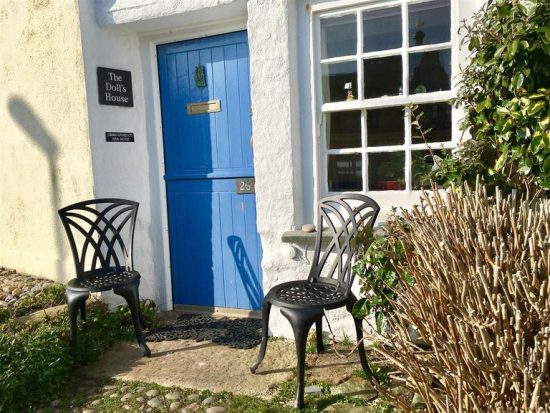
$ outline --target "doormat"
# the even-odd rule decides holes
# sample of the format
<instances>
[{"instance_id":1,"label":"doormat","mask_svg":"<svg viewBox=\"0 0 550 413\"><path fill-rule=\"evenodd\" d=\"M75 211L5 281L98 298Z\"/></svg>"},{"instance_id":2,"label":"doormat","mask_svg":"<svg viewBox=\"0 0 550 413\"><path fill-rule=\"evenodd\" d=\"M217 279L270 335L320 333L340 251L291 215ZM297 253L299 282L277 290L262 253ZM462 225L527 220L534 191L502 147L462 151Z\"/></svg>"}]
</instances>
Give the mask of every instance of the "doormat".
<instances>
[{"instance_id":1,"label":"doormat","mask_svg":"<svg viewBox=\"0 0 550 413\"><path fill-rule=\"evenodd\" d=\"M259 344L261 340L260 334L261 320L248 318L238 319L230 319L226 317L220 318L215 318L206 314L183 314L173 321L161 327L152 329L145 335L146 340L154 342L181 339L192 339L198 342L207 341L237 349L249 349Z\"/></svg>"}]
</instances>

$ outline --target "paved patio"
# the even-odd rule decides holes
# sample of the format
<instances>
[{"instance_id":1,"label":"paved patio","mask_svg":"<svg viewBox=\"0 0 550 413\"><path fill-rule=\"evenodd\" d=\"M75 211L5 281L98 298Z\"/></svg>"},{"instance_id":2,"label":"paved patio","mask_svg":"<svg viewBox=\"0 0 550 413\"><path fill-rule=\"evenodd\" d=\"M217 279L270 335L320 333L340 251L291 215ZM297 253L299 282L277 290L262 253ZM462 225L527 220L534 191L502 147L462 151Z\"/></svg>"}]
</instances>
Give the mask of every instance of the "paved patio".
<instances>
[{"instance_id":1,"label":"paved patio","mask_svg":"<svg viewBox=\"0 0 550 413\"><path fill-rule=\"evenodd\" d=\"M149 343L152 353L152 358L142 357L142 352L136 344L125 342L116 343L96 364L86 367L86 374L94 378L113 378L126 381L138 381L154 383L166 386L175 386L200 390L209 390L214 392L227 391L237 394L261 397L268 399L275 393L279 385L292 378L296 361L294 353L294 343L288 340L277 339L270 340L264 361L255 375L250 373L249 366L256 359L258 347L249 350L235 349L207 342L197 342L193 340L179 340ZM337 357L333 350L321 355L309 354L306 380L317 380L336 386L352 379L354 371L361 368L357 354L353 354L350 358L344 359ZM365 388L365 392L373 394L371 389Z\"/></svg>"}]
</instances>

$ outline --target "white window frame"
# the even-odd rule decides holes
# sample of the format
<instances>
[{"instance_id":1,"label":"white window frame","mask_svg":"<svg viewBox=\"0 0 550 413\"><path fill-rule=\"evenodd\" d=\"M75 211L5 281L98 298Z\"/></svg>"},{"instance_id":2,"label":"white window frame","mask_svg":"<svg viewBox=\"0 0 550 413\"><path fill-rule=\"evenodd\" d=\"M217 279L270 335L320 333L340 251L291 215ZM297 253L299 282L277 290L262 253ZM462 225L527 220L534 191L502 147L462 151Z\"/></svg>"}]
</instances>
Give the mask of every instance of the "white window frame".
<instances>
[{"instance_id":1,"label":"white window frame","mask_svg":"<svg viewBox=\"0 0 550 413\"><path fill-rule=\"evenodd\" d=\"M459 69L458 62L458 1L451 0L450 41L445 43L408 47L408 5L425 3L433 0L342 0L310 5L310 46L312 109L312 125L314 148L314 174L316 181L314 199L337 193L328 190L328 160L330 155L357 153L362 155L362 190L356 192L369 193L394 193L409 194L420 191L412 190L411 163L411 150L428 148L426 144L412 144L410 115L405 117L404 145L367 147L366 136L366 110L387 107L403 107L410 103L415 104L438 103L447 102L456 96ZM408 55L412 52L433 51L451 49L451 90L408 95L409 71ZM402 42L401 48L363 53L363 27L362 11L401 6ZM364 67L363 62L365 58L382 57L400 54L403 62L402 73L403 95L368 99L364 99L363 76ZM355 13L357 25L357 50L355 55L321 59L321 35L320 22L322 18L336 17ZM405 151L405 190L368 190L368 153ZM352 101L322 103L322 64L356 61L357 67L357 98ZM324 123L324 113L351 110L361 110L361 148L328 149L326 131ZM459 112L453 107L451 113L451 141L429 144L430 148L437 149L455 148L459 139Z\"/></svg>"}]
</instances>

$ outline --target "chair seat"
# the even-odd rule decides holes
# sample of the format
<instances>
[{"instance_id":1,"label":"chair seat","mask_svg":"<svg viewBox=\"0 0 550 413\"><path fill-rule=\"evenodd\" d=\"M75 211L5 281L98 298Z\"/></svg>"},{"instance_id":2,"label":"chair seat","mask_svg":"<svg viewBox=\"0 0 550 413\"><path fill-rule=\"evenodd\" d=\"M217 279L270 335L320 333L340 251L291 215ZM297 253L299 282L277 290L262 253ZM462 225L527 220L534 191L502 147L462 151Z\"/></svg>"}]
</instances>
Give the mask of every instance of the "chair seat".
<instances>
[{"instance_id":1,"label":"chair seat","mask_svg":"<svg viewBox=\"0 0 550 413\"><path fill-rule=\"evenodd\" d=\"M295 308L325 308L327 309L340 307L349 301L349 296L348 289L334 284L321 282L311 282L304 280L300 281L292 281L278 285L272 288L269 293L269 300L275 305L280 307Z\"/></svg>"},{"instance_id":2,"label":"chair seat","mask_svg":"<svg viewBox=\"0 0 550 413\"><path fill-rule=\"evenodd\" d=\"M95 274L72 279L68 282L67 287L73 290L85 290L93 292L107 291L115 287L129 284L135 282L140 278L140 274L136 271L128 271L112 271L105 273Z\"/></svg>"}]
</instances>

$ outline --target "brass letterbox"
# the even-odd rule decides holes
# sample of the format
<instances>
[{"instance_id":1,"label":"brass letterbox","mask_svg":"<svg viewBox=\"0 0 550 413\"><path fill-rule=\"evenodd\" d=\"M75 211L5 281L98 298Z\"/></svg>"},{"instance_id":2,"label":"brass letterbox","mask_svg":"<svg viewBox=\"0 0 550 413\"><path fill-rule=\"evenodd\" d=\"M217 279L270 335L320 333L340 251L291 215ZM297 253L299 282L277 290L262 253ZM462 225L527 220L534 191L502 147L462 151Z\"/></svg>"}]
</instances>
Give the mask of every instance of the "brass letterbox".
<instances>
[{"instance_id":1,"label":"brass letterbox","mask_svg":"<svg viewBox=\"0 0 550 413\"><path fill-rule=\"evenodd\" d=\"M210 113L221 112L221 107L220 100L218 99L216 100L212 100L204 102L200 102L187 104L187 114L192 115Z\"/></svg>"}]
</instances>

